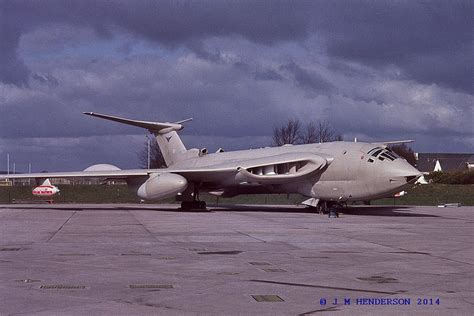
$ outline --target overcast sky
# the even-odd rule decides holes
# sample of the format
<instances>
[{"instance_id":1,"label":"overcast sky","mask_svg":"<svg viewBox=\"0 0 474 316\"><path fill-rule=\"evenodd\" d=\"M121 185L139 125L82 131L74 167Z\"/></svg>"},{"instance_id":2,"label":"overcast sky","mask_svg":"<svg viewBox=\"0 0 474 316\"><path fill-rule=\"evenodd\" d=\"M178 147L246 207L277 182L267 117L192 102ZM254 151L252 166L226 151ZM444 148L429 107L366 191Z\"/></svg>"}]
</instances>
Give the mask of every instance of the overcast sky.
<instances>
[{"instance_id":1,"label":"overcast sky","mask_svg":"<svg viewBox=\"0 0 474 316\"><path fill-rule=\"evenodd\" d=\"M30 161L34 171L81 170L94 163L111 163L123 168L138 167L137 152L144 146L146 131L85 116L81 112L90 111L147 120L171 121L194 117L182 132L187 147L238 149L271 145L272 127L290 118L299 118L303 121L327 120L347 141L357 137L360 141L415 139L414 150L422 152L473 152L474 146L473 1L148 1L4 1L0 0L0 170L6 170L6 153L16 164L17 171L26 171Z\"/></svg>"}]
</instances>

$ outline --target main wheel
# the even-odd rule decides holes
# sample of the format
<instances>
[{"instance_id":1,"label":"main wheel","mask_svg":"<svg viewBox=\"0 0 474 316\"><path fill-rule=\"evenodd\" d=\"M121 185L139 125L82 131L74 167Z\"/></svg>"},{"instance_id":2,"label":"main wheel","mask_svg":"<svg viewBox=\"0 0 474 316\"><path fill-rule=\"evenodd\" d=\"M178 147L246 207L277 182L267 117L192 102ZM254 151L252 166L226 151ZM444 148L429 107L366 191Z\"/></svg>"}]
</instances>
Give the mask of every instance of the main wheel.
<instances>
[{"instance_id":1,"label":"main wheel","mask_svg":"<svg viewBox=\"0 0 474 316\"><path fill-rule=\"evenodd\" d=\"M330 205L328 207L328 217L331 218L337 218L339 217L338 210L339 204L337 203L330 203Z\"/></svg>"},{"instance_id":2,"label":"main wheel","mask_svg":"<svg viewBox=\"0 0 474 316\"><path fill-rule=\"evenodd\" d=\"M182 202L181 203L181 209L186 210L194 210L192 209L201 210L205 210L206 208L206 202L204 201L184 201Z\"/></svg>"}]
</instances>

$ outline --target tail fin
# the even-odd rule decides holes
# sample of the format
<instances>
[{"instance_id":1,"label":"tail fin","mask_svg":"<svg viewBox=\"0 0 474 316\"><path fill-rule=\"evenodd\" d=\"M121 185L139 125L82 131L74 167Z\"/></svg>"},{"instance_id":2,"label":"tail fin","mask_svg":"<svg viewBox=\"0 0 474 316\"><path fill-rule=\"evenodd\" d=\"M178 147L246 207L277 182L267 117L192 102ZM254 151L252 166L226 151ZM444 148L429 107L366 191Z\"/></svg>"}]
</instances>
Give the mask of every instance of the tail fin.
<instances>
[{"instance_id":1,"label":"tail fin","mask_svg":"<svg viewBox=\"0 0 474 316\"><path fill-rule=\"evenodd\" d=\"M129 125L135 126L147 129L155 135L159 146L167 166L169 166L184 158L187 150L176 131L182 130L185 127L180 123L184 123L193 119L188 119L172 123L167 123L144 121L127 119L118 117L101 114L90 112L84 112L84 114Z\"/></svg>"},{"instance_id":2,"label":"tail fin","mask_svg":"<svg viewBox=\"0 0 474 316\"><path fill-rule=\"evenodd\" d=\"M164 133L157 132L153 132L155 135L158 144L164 159L167 166L169 166L183 158L187 150L176 131L172 130Z\"/></svg>"}]
</instances>

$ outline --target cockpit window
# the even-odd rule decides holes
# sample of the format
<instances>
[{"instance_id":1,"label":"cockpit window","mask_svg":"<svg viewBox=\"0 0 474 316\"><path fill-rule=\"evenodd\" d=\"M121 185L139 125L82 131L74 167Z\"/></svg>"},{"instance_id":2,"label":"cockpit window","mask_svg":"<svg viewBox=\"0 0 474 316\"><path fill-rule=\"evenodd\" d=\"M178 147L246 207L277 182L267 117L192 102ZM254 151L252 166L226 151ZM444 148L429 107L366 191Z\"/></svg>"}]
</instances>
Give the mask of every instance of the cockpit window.
<instances>
[{"instance_id":1,"label":"cockpit window","mask_svg":"<svg viewBox=\"0 0 474 316\"><path fill-rule=\"evenodd\" d=\"M400 157L393 151L389 148L386 148L387 152L392 156L395 158L393 159L396 159Z\"/></svg>"},{"instance_id":2,"label":"cockpit window","mask_svg":"<svg viewBox=\"0 0 474 316\"><path fill-rule=\"evenodd\" d=\"M368 162L369 162L373 163L375 158L377 158L381 161L388 160L393 161L399 157L394 153L394 152L387 148L385 148L377 147L372 149L366 154L370 156L368 160Z\"/></svg>"},{"instance_id":3,"label":"cockpit window","mask_svg":"<svg viewBox=\"0 0 474 316\"><path fill-rule=\"evenodd\" d=\"M380 148L377 147L372 149L368 152L366 153L369 155L375 151L376 150Z\"/></svg>"},{"instance_id":4,"label":"cockpit window","mask_svg":"<svg viewBox=\"0 0 474 316\"><path fill-rule=\"evenodd\" d=\"M383 150L384 149L380 149L378 150L373 153L372 154L371 156L375 157L379 155Z\"/></svg>"},{"instance_id":5,"label":"cockpit window","mask_svg":"<svg viewBox=\"0 0 474 316\"><path fill-rule=\"evenodd\" d=\"M384 153L380 154L379 159L382 157L388 159L392 161L396 159L397 158L392 157L388 152L382 152Z\"/></svg>"}]
</instances>

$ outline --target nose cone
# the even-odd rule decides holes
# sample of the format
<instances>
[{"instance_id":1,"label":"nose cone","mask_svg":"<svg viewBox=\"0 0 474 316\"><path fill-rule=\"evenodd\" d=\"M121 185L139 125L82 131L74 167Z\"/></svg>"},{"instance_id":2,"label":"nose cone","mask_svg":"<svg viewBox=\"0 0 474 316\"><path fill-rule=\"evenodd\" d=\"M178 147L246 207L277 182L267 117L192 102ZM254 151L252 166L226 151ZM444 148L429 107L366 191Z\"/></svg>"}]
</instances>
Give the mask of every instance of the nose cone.
<instances>
[{"instance_id":1,"label":"nose cone","mask_svg":"<svg viewBox=\"0 0 474 316\"><path fill-rule=\"evenodd\" d=\"M386 174L389 178L391 182L403 182L409 183L414 182L423 174L406 161L407 160L402 159L398 159L392 163L386 172Z\"/></svg>"}]
</instances>

